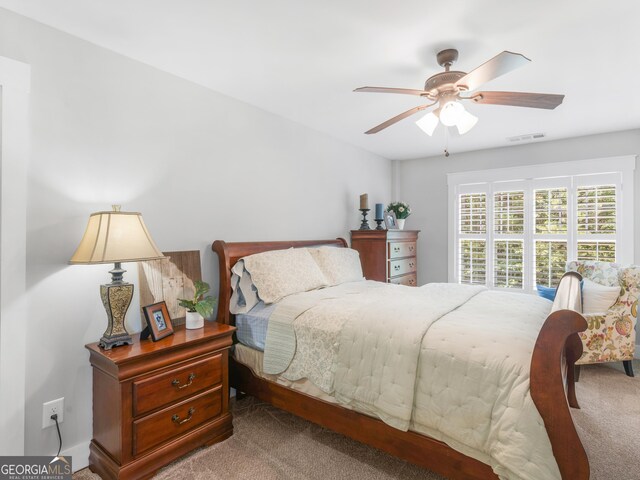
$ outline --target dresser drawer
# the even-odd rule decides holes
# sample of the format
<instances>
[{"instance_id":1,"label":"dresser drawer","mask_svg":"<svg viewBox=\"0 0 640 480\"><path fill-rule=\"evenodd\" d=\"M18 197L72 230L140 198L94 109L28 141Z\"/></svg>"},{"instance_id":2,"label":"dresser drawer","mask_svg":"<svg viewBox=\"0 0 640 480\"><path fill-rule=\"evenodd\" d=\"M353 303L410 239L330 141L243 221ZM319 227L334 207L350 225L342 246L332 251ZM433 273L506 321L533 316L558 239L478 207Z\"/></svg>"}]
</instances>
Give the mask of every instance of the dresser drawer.
<instances>
[{"instance_id":1,"label":"dresser drawer","mask_svg":"<svg viewBox=\"0 0 640 480\"><path fill-rule=\"evenodd\" d=\"M200 425L218 416L222 410L222 386L218 386L212 389L188 399L183 402L142 418L133 422L133 455L136 456L173 438L183 434Z\"/></svg>"},{"instance_id":2,"label":"dresser drawer","mask_svg":"<svg viewBox=\"0 0 640 480\"><path fill-rule=\"evenodd\" d=\"M389 278L391 278L402 275L415 272L416 270L416 259L414 256L413 258L409 258L397 260L393 260L389 261Z\"/></svg>"},{"instance_id":3,"label":"dresser drawer","mask_svg":"<svg viewBox=\"0 0 640 480\"><path fill-rule=\"evenodd\" d=\"M416 256L416 242L388 242L388 258L391 259L401 258L405 257Z\"/></svg>"},{"instance_id":4,"label":"dresser drawer","mask_svg":"<svg viewBox=\"0 0 640 480\"><path fill-rule=\"evenodd\" d=\"M222 382L222 353L203 360L197 361L177 369L141 380L135 381L133 385L133 416L138 416L155 409L182 399Z\"/></svg>"},{"instance_id":5,"label":"dresser drawer","mask_svg":"<svg viewBox=\"0 0 640 480\"><path fill-rule=\"evenodd\" d=\"M413 274L404 275L399 277L395 277L391 279L390 278L390 283L409 286L416 286L417 284L417 277L416 273L411 273Z\"/></svg>"}]
</instances>

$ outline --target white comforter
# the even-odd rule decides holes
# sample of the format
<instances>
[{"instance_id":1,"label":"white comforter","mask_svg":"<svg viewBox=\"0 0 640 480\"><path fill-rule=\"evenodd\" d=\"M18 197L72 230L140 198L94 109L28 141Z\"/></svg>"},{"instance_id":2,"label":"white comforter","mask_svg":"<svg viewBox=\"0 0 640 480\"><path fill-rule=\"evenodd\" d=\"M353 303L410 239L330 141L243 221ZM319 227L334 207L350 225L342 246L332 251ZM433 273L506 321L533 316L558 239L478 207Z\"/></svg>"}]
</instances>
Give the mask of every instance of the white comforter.
<instances>
[{"instance_id":1,"label":"white comforter","mask_svg":"<svg viewBox=\"0 0 640 480\"><path fill-rule=\"evenodd\" d=\"M490 291L483 288L450 284L431 284L416 288L360 281L355 285L337 287L320 292L294 295L283 300L270 320L265 351L265 367L269 358L279 358L278 367L271 364L271 373L280 373L289 380L307 378L342 403L377 417L396 428L413 430L441 440L458 450L491 465L500 477L512 479L552 479L560 476L542 420L533 403L529 391L529 372L531 355L539 331L550 310L551 303L536 296Z\"/></svg>"}]
</instances>

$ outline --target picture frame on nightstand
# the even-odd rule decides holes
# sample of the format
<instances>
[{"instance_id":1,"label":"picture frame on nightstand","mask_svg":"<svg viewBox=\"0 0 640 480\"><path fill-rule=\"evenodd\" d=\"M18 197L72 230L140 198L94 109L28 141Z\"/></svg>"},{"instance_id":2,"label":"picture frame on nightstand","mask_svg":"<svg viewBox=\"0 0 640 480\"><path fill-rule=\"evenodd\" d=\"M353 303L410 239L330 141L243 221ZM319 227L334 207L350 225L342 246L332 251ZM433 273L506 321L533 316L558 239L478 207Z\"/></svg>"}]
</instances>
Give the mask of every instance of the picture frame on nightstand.
<instances>
[{"instance_id":1,"label":"picture frame on nightstand","mask_svg":"<svg viewBox=\"0 0 640 480\"><path fill-rule=\"evenodd\" d=\"M142 308L146 320L147 326L141 335L141 339L145 339L150 335L153 341L155 342L173 334L174 330L166 303L164 301L146 306Z\"/></svg>"},{"instance_id":2,"label":"picture frame on nightstand","mask_svg":"<svg viewBox=\"0 0 640 480\"><path fill-rule=\"evenodd\" d=\"M388 230L391 230L398 229L398 226L395 212L391 211L387 211L389 212L384 212L383 216L385 225Z\"/></svg>"}]
</instances>

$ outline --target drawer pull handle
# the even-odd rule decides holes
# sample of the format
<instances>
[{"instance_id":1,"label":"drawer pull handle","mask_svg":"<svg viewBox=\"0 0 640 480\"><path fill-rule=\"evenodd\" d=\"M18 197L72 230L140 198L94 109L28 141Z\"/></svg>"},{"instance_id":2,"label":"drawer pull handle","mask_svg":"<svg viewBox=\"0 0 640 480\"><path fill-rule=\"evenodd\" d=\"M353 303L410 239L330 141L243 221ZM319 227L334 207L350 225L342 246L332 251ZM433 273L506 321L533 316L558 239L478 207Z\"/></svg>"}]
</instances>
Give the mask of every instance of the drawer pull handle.
<instances>
[{"instance_id":1,"label":"drawer pull handle","mask_svg":"<svg viewBox=\"0 0 640 480\"><path fill-rule=\"evenodd\" d=\"M400 265L395 265L394 268L396 271L400 269L401 268Z\"/></svg>"},{"instance_id":2,"label":"drawer pull handle","mask_svg":"<svg viewBox=\"0 0 640 480\"><path fill-rule=\"evenodd\" d=\"M414 267L414 263L412 261L409 265L410 268L413 268Z\"/></svg>"},{"instance_id":3,"label":"drawer pull handle","mask_svg":"<svg viewBox=\"0 0 640 480\"><path fill-rule=\"evenodd\" d=\"M411 253L414 249L414 246L409 246L409 250Z\"/></svg>"},{"instance_id":4,"label":"drawer pull handle","mask_svg":"<svg viewBox=\"0 0 640 480\"><path fill-rule=\"evenodd\" d=\"M195 412L195 408L191 407L188 411L188 416L184 419L180 419L179 415L175 414L172 417L172 421L177 424L181 425L191 420Z\"/></svg>"},{"instance_id":5,"label":"drawer pull handle","mask_svg":"<svg viewBox=\"0 0 640 480\"><path fill-rule=\"evenodd\" d=\"M191 373L188 378L188 383L184 384L185 385L180 385L180 381L178 379L174 379L171 383L171 384L179 389L183 389L191 385L196 377L195 373Z\"/></svg>"},{"instance_id":6,"label":"drawer pull handle","mask_svg":"<svg viewBox=\"0 0 640 480\"><path fill-rule=\"evenodd\" d=\"M400 248L398 247L394 247L394 252L396 253L400 252Z\"/></svg>"}]
</instances>

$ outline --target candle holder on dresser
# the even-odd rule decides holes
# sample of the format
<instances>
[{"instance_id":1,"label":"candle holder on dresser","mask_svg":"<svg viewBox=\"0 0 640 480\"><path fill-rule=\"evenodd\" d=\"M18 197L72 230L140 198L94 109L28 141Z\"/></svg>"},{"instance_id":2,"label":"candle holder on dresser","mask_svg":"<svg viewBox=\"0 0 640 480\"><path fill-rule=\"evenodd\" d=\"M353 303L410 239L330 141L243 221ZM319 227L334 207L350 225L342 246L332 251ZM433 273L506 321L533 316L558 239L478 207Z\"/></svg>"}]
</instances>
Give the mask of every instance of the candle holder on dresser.
<instances>
[{"instance_id":1,"label":"candle holder on dresser","mask_svg":"<svg viewBox=\"0 0 640 480\"><path fill-rule=\"evenodd\" d=\"M371 230L367 218L366 218L368 213L370 209L366 208L361 208L360 210L362 213L362 218L363 216L359 230Z\"/></svg>"},{"instance_id":2,"label":"candle holder on dresser","mask_svg":"<svg viewBox=\"0 0 640 480\"><path fill-rule=\"evenodd\" d=\"M383 226L382 228L382 224L384 221L384 205L380 203L376 203L375 206L375 217L374 219L378 226L374 229L377 230L384 230Z\"/></svg>"}]
</instances>

